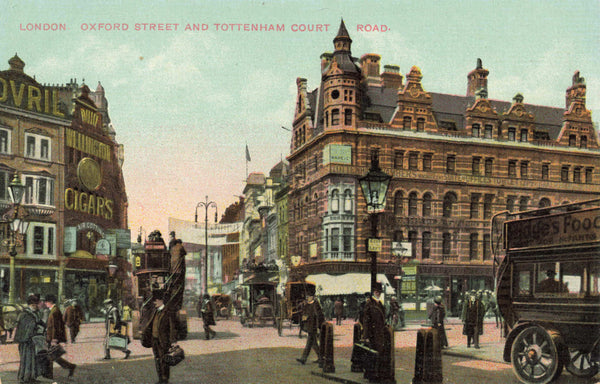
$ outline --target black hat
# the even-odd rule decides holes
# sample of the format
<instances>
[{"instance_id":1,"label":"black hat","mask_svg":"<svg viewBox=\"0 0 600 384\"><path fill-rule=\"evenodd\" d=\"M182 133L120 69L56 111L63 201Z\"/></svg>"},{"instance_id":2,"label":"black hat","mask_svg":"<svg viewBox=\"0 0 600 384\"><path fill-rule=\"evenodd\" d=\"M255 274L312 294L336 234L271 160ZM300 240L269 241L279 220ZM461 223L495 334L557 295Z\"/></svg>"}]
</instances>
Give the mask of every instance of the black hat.
<instances>
[{"instance_id":1,"label":"black hat","mask_svg":"<svg viewBox=\"0 0 600 384\"><path fill-rule=\"evenodd\" d=\"M57 299L55 295L51 294L47 294L49 295L46 295L44 301L54 303L52 304L56 304Z\"/></svg>"},{"instance_id":2,"label":"black hat","mask_svg":"<svg viewBox=\"0 0 600 384\"><path fill-rule=\"evenodd\" d=\"M33 304L39 304L40 300L39 296L35 294L30 294L27 299L27 303L28 305Z\"/></svg>"},{"instance_id":3,"label":"black hat","mask_svg":"<svg viewBox=\"0 0 600 384\"><path fill-rule=\"evenodd\" d=\"M375 282L373 286L373 291L377 291L382 292L383 290L382 285L383 284L379 282Z\"/></svg>"}]
</instances>

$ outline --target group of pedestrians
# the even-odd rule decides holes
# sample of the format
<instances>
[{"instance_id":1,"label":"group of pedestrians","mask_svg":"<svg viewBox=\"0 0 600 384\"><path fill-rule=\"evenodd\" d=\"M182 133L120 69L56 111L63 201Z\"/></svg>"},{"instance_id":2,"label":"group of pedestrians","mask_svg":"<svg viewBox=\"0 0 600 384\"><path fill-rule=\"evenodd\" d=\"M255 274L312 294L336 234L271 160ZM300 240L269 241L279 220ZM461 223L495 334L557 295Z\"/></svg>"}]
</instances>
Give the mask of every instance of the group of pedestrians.
<instances>
[{"instance_id":1,"label":"group of pedestrians","mask_svg":"<svg viewBox=\"0 0 600 384\"><path fill-rule=\"evenodd\" d=\"M44 298L43 305L39 295L32 294L27 297L27 307L19 315L14 339L18 344L20 360L18 375L19 383L32 383L37 382L37 377L42 376L53 380L53 363L55 362L68 371L68 377L72 377L77 366L63 358L64 350L60 343L67 343L65 321L63 315L57 305L56 296L49 294Z\"/></svg>"}]
</instances>

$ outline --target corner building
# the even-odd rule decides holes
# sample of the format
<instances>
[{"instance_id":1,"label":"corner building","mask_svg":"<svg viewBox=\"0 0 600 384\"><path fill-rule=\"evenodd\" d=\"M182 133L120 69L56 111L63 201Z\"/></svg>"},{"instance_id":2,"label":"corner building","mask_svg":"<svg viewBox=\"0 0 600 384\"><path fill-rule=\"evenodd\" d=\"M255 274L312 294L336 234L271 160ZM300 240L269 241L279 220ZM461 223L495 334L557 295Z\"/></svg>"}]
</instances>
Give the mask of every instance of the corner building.
<instances>
[{"instance_id":1,"label":"corner building","mask_svg":"<svg viewBox=\"0 0 600 384\"><path fill-rule=\"evenodd\" d=\"M352 41L343 21L333 42L334 52L321 55L321 77L319 87L309 91L306 79L297 78L297 95L290 155L289 216L289 254L302 259L297 269L303 275L317 280L324 274L338 277L339 286L352 283L342 278L360 272L368 281L370 259L365 248L371 229L358 179L367 173L373 155L378 155L381 169L393 177L388 190L386 208L379 220L378 233L383 240L383 249L378 254L378 273L385 275L389 293L400 287L405 309L424 309L429 286L441 287L451 312L457 314L460 295L469 289L493 289L493 258L490 245L492 215L501 211L516 211L600 197L600 153L597 134L586 106L586 84L577 71L566 91L565 107L528 105L521 94L516 94L512 101L499 101L489 97L487 86L488 71L478 59L476 68L467 75L467 90L464 96L429 92L422 87L422 72L414 65L403 78L397 65L385 65L381 72L381 56L367 53L357 60L351 53ZM402 275L402 284L393 278Z\"/></svg>"}]
</instances>

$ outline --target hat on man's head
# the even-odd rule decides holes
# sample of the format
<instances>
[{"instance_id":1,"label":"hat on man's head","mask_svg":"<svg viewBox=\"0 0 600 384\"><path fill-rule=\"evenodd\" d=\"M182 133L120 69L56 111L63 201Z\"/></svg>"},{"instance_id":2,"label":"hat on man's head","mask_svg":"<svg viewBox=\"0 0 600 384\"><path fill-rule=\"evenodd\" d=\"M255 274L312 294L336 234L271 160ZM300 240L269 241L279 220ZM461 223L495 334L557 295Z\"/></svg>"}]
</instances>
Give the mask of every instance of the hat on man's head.
<instances>
[{"instance_id":1,"label":"hat on man's head","mask_svg":"<svg viewBox=\"0 0 600 384\"><path fill-rule=\"evenodd\" d=\"M113 303L112 299L108 298L109 299L105 299L103 303L105 305L111 304Z\"/></svg>"},{"instance_id":2,"label":"hat on man's head","mask_svg":"<svg viewBox=\"0 0 600 384\"><path fill-rule=\"evenodd\" d=\"M28 305L33 304L39 304L40 300L39 296L35 294L30 294L27 299L27 303Z\"/></svg>"},{"instance_id":3,"label":"hat on man's head","mask_svg":"<svg viewBox=\"0 0 600 384\"><path fill-rule=\"evenodd\" d=\"M546 271L546 275L549 277L553 277L557 274L556 273L554 270L550 269Z\"/></svg>"},{"instance_id":4,"label":"hat on man's head","mask_svg":"<svg viewBox=\"0 0 600 384\"><path fill-rule=\"evenodd\" d=\"M45 296L44 301L54 303L52 304L56 304L57 300L56 296L52 294L49 294Z\"/></svg>"},{"instance_id":5,"label":"hat on man's head","mask_svg":"<svg viewBox=\"0 0 600 384\"><path fill-rule=\"evenodd\" d=\"M440 304L442 303L442 296L439 296L439 295L435 297L434 300L435 303Z\"/></svg>"},{"instance_id":6,"label":"hat on man's head","mask_svg":"<svg viewBox=\"0 0 600 384\"><path fill-rule=\"evenodd\" d=\"M373 286L373 290L376 291L382 292L383 290L382 283L378 282L375 282Z\"/></svg>"}]
</instances>

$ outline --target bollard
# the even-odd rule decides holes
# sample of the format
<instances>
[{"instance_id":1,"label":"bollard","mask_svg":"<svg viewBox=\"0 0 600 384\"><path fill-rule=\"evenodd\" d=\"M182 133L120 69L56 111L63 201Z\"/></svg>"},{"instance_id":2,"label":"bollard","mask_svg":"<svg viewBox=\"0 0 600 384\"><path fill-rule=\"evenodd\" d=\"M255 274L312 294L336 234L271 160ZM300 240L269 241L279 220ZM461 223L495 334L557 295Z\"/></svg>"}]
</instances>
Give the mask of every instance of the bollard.
<instances>
[{"instance_id":1,"label":"bollard","mask_svg":"<svg viewBox=\"0 0 600 384\"><path fill-rule=\"evenodd\" d=\"M395 383L395 348L394 331L393 327L387 325L386 330L385 337L386 335L384 350L382 356L380 371L380 376L383 382L388 383Z\"/></svg>"},{"instance_id":2,"label":"bollard","mask_svg":"<svg viewBox=\"0 0 600 384\"><path fill-rule=\"evenodd\" d=\"M335 373L334 356L333 333L333 323L326 322L322 328L325 332L324 331L325 336L321 338L322 340L321 349L322 353L321 357L323 372L326 373Z\"/></svg>"},{"instance_id":3,"label":"bollard","mask_svg":"<svg viewBox=\"0 0 600 384\"><path fill-rule=\"evenodd\" d=\"M415 359L415 371L412 384L442 384L443 380L442 368L441 347L439 337L439 332L437 329L428 328L424 329L420 329L417 334L416 352Z\"/></svg>"},{"instance_id":4,"label":"bollard","mask_svg":"<svg viewBox=\"0 0 600 384\"><path fill-rule=\"evenodd\" d=\"M351 372L363 372L362 361L362 357L359 349L356 344L361 340L362 336L362 325L358 322L354 324L353 335L353 348L351 358Z\"/></svg>"}]
</instances>

